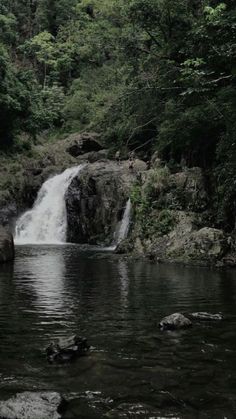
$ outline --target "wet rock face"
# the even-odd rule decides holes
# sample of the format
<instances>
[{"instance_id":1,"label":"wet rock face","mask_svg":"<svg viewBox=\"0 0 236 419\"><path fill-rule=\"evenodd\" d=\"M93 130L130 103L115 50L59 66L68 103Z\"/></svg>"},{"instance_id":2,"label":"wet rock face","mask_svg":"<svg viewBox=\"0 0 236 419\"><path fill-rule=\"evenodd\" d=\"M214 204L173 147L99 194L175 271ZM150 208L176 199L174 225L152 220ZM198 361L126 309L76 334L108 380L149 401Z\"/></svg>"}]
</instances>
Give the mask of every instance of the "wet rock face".
<instances>
[{"instance_id":1,"label":"wet rock face","mask_svg":"<svg viewBox=\"0 0 236 419\"><path fill-rule=\"evenodd\" d=\"M0 401L0 419L57 419L61 418L59 411L63 404L63 401L60 395L57 393L51 392L45 393L23 392L5 401Z\"/></svg>"},{"instance_id":2,"label":"wet rock face","mask_svg":"<svg viewBox=\"0 0 236 419\"><path fill-rule=\"evenodd\" d=\"M192 326L192 322L186 317L183 314L179 313L175 313L173 314L168 316L162 319L160 323L159 324L160 329L163 330L173 330L184 329L188 328Z\"/></svg>"},{"instance_id":3,"label":"wet rock face","mask_svg":"<svg viewBox=\"0 0 236 419\"><path fill-rule=\"evenodd\" d=\"M128 162L123 162L119 163L107 160L88 164L80 174L72 180L66 195L66 202L68 222L67 239L70 242L80 243L99 244L101 243L107 245L111 244L114 239L114 233L119 222L121 221L130 192L132 186L136 180L137 172L146 168L145 162L135 161L135 171L129 171Z\"/></svg>"},{"instance_id":4,"label":"wet rock face","mask_svg":"<svg viewBox=\"0 0 236 419\"><path fill-rule=\"evenodd\" d=\"M5 205L0 208L0 224L3 226L8 226L15 223L14 222L13 220L16 219L17 215L17 207L16 203L10 203Z\"/></svg>"},{"instance_id":5,"label":"wet rock face","mask_svg":"<svg viewBox=\"0 0 236 419\"><path fill-rule=\"evenodd\" d=\"M11 261L14 259L14 243L12 234L10 233L2 227L0 227L0 263L3 263Z\"/></svg>"}]
</instances>

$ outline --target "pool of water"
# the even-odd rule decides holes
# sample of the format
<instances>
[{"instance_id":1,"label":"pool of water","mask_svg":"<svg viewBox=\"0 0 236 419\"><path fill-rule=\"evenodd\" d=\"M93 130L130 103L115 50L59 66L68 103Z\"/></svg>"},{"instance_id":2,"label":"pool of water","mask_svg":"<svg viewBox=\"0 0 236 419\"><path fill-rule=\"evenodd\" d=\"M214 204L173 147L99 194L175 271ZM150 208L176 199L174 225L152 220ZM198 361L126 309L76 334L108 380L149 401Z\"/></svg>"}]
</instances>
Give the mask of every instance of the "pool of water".
<instances>
[{"instance_id":1,"label":"pool of water","mask_svg":"<svg viewBox=\"0 0 236 419\"><path fill-rule=\"evenodd\" d=\"M200 268L187 268L171 265L157 265L141 260L129 260L107 253L83 251L76 246L17 246L15 264L0 266L0 399L20 391L31 390L57 390L71 400L72 409L66 418L100 418L125 402L127 413L130 405L145 404L161 414L146 417L163 417L225 419L236 418L236 271L223 272ZM80 359L70 365L62 366L48 365L45 356L45 347L56 338L70 336L74 334L86 336L92 348L90 355ZM162 317L178 311L186 312L205 311L215 313L222 312L225 318L223 322L197 322L191 330L161 333L157 325Z\"/></svg>"}]
</instances>

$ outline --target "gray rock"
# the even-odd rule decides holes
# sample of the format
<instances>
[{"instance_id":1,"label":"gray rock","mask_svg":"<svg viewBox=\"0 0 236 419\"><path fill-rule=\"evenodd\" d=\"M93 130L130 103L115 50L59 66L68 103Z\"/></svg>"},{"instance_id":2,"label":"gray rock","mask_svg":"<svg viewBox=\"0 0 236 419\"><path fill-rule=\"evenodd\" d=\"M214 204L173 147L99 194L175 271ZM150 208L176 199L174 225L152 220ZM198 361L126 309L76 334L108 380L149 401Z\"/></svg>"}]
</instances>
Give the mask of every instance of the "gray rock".
<instances>
[{"instance_id":1,"label":"gray rock","mask_svg":"<svg viewBox=\"0 0 236 419\"><path fill-rule=\"evenodd\" d=\"M222 314L215 314L204 312L196 312L188 315L188 317L189 317L194 320L207 321L219 321L223 320L223 318Z\"/></svg>"},{"instance_id":2,"label":"gray rock","mask_svg":"<svg viewBox=\"0 0 236 419\"><path fill-rule=\"evenodd\" d=\"M0 207L0 225L4 226L8 226L11 224L10 221L15 219L17 216L17 207L16 203L12 203L8 202L10 203L4 205Z\"/></svg>"},{"instance_id":3,"label":"gray rock","mask_svg":"<svg viewBox=\"0 0 236 419\"><path fill-rule=\"evenodd\" d=\"M95 133L83 133L81 134L73 134L66 140L71 143L69 147L67 148L67 152L73 157L77 157L86 153L93 152L97 152L103 149L102 148L102 147L98 140L99 139L99 135Z\"/></svg>"},{"instance_id":4,"label":"gray rock","mask_svg":"<svg viewBox=\"0 0 236 419\"><path fill-rule=\"evenodd\" d=\"M0 225L0 263L3 263L11 261L14 259L14 243L12 234L2 227Z\"/></svg>"},{"instance_id":5,"label":"gray rock","mask_svg":"<svg viewBox=\"0 0 236 419\"><path fill-rule=\"evenodd\" d=\"M193 261L191 262L198 261L202 264L216 264L226 253L229 247L227 238L222 230L217 229L208 227L204 227L197 231L193 231L189 230L188 233L183 231L182 237L178 234L173 234L170 238L168 250L168 256L174 260Z\"/></svg>"},{"instance_id":6,"label":"gray rock","mask_svg":"<svg viewBox=\"0 0 236 419\"><path fill-rule=\"evenodd\" d=\"M103 149L105 150L95 151L89 152L77 157L77 162L79 163L83 163L86 161L90 163L93 163L100 160L108 160L109 150Z\"/></svg>"},{"instance_id":7,"label":"gray rock","mask_svg":"<svg viewBox=\"0 0 236 419\"><path fill-rule=\"evenodd\" d=\"M23 392L5 401L0 401L0 419L57 419L62 418L58 411L63 402L62 398L58 393L54 392L41 393L27 392Z\"/></svg>"},{"instance_id":8,"label":"gray rock","mask_svg":"<svg viewBox=\"0 0 236 419\"><path fill-rule=\"evenodd\" d=\"M183 314L179 313L175 313L173 314L163 318L159 324L160 329L163 330L171 330L184 329L188 328L192 326L192 322L186 317Z\"/></svg>"}]
</instances>

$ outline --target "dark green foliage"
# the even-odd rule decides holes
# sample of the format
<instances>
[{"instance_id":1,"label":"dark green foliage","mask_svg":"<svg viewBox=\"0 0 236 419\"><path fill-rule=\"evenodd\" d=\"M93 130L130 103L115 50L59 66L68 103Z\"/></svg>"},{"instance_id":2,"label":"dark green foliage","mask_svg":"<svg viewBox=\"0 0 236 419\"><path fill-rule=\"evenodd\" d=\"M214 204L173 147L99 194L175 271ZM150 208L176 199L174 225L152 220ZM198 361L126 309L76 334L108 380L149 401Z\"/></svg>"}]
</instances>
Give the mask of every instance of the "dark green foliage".
<instances>
[{"instance_id":1,"label":"dark green foliage","mask_svg":"<svg viewBox=\"0 0 236 419\"><path fill-rule=\"evenodd\" d=\"M131 195L131 201L133 206L135 219L141 231L142 236L146 238L150 238L163 236L167 234L171 231L175 224L175 219L174 212L170 211L166 209L161 209L156 210L156 203L153 196L153 190L148 182L146 189L145 187L144 191L138 184L133 189ZM157 181L160 182L160 187L162 188L165 181L165 169L161 169L161 172L158 174L162 177Z\"/></svg>"},{"instance_id":2,"label":"dark green foliage","mask_svg":"<svg viewBox=\"0 0 236 419\"><path fill-rule=\"evenodd\" d=\"M92 129L102 133L103 138L109 147L140 150L148 159L154 150L159 150L160 156L170 164L198 165L206 169L212 180L217 223L232 230L236 205L234 187L236 176L235 124L236 116L236 6L234 1L201 0L2 0L0 6L0 147L11 146L17 134L26 132L34 139L44 130L63 129L67 131Z\"/></svg>"}]
</instances>

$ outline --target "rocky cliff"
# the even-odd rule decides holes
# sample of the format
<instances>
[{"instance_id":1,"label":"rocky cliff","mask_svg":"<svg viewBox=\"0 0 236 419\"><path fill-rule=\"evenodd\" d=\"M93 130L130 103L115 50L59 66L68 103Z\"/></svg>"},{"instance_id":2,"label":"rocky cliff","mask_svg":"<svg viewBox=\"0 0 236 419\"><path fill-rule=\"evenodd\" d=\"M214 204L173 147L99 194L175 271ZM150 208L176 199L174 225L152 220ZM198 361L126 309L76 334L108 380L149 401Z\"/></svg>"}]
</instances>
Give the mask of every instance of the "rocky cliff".
<instances>
[{"instance_id":1,"label":"rocky cliff","mask_svg":"<svg viewBox=\"0 0 236 419\"><path fill-rule=\"evenodd\" d=\"M7 231L7 230L0 226L0 263L5 263L13 260L14 258L14 244L12 234Z\"/></svg>"},{"instance_id":2,"label":"rocky cliff","mask_svg":"<svg viewBox=\"0 0 236 419\"><path fill-rule=\"evenodd\" d=\"M234 254L234 237L216 228L212 216L212 205L206 180L200 168L184 168L179 172L173 173L159 161L154 164L151 169L144 174L137 188L133 193L133 201L135 218L129 244L133 242L132 249L134 253L147 255L150 259L158 261L180 262L185 264L214 265L234 264L235 259Z\"/></svg>"},{"instance_id":3,"label":"rocky cliff","mask_svg":"<svg viewBox=\"0 0 236 419\"><path fill-rule=\"evenodd\" d=\"M68 221L68 241L78 243L101 244L110 245L115 239L114 234L123 216L126 204L136 181L138 174L143 173L146 169L146 164L140 160L136 160L134 166L134 170L130 171L128 161L117 162L109 160L104 160L88 164L79 175L74 178L66 194L66 201Z\"/></svg>"}]
</instances>

